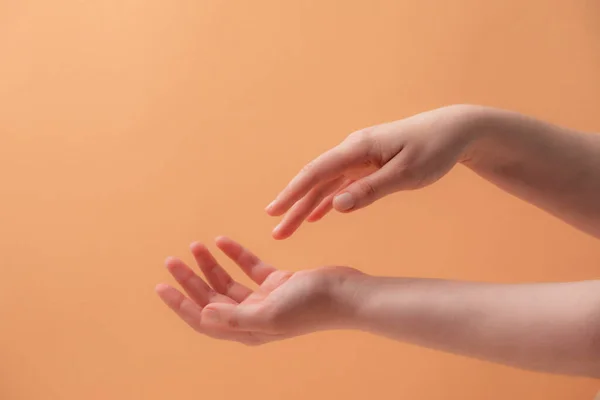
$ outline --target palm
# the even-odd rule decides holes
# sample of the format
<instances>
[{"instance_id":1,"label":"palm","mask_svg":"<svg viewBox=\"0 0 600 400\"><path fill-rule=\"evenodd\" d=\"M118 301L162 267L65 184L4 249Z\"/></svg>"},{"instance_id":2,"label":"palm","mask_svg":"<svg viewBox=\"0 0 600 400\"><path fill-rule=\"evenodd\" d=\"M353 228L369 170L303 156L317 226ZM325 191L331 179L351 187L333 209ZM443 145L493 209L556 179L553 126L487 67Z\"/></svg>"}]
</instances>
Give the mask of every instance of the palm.
<instances>
[{"instance_id":1,"label":"palm","mask_svg":"<svg viewBox=\"0 0 600 400\"><path fill-rule=\"evenodd\" d=\"M196 331L214 337L241 342L247 344L258 344L283 338L313 329L316 321L322 313L313 312L315 307L319 309L319 276L324 275L317 270L294 273L278 270L263 262L250 252L234 241L222 237L217 239L217 246L230 258L259 286L254 291L232 279L230 275L222 268L204 245L195 242L191 247L195 260L205 276L208 283L193 272L188 266L178 259L170 258L166 261L167 268L189 297L185 296L177 290L165 284L158 285L156 290L162 300ZM254 325L256 329L239 330L233 316L238 314Z\"/></svg>"}]
</instances>

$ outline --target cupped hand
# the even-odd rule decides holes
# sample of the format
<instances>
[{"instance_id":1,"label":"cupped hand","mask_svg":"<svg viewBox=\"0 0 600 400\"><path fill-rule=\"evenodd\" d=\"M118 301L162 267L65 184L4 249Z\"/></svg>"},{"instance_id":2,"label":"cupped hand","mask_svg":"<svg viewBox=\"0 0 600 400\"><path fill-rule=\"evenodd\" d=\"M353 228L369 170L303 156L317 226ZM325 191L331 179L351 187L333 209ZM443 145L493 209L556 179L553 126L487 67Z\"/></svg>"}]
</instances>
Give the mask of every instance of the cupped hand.
<instances>
[{"instance_id":1,"label":"cupped hand","mask_svg":"<svg viewBox=\"0 0 600 400\"><path fill-rule=\"evenodd\" d=\"M342 212L349 212L360 209L385 196L396 191L422 188L436 181L449 172L456 163L466 156L466 150L472 138L471 120L478 108L474 106L456 105L425 112L409 118L364 129L351 134L340 144L322 154L303 168L267 208L267 212L273 216L286 215L273 232L274 239L288 238L305 220L311 222L319 220L332 209Z\"/></svg>"},{"instance_id":2,"label":"cupped hand","mask_svg":"<svg viewBox=\"0 0 600 400\"><path fill-rule=\"evenodd\" d=\"M216 260L203 244L195 243L191 245L191 250L198 266L206 278L206 282L182 261L171 257L166 260L166 267L188 296L166 284L157 284L156 291L160 297L182 320L199 333L216 338L240 342L249 345L256 345L325 329L343 328L351 321L354 308L353 282L365 275L349 267L327 267L297 272L279 270L267 264L236 242L228 238L222 237L216 239L216 246L239 266L246 275L259 286L254 290L235 281Z\"/></svg>"}]
</instances>

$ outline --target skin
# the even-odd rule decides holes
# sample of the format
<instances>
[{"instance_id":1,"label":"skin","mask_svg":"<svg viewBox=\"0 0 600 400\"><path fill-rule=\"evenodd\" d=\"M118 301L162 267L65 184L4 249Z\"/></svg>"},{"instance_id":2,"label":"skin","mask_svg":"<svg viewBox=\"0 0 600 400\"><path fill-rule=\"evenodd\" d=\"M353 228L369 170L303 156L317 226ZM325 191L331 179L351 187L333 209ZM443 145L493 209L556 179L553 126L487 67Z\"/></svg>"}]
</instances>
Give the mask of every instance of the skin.
<instances>
[{"instance_id":1,"label":"skin","mask_svg":"<svg viewBox=\"0 0 600 400\"><path fill-rule=\"evenodd\" d=\"M418 189L434 183L459 163L508 192L549 212L589 234L600 237L600 135L575 131L546 123L516 113L479 106L455 105L430 111L401 120L364 129L353 133L339 145L322 154L304 167L266 209L268 215L285 216L273 232L274 239L288 238L305 220L312 222L319 220L334 208L341 212L352 212L365 207L377 200L397 191Z\"/></svg>"},{"instance_id":2,"label":"skin","mask_svg":"<svg viewBox=\"0 0 600 400\"><path fill-rule=\"evenodd\" d=\"M188 296L163 283L156 287L157 294L176 314L198 332L216 338L256 345L328 329L354 329L388 337L396 340L522 368L552 373L600 377L600 281L528 284L498 284L419 279L374 277L348 267L324 267L296 272L283 271L265 263L232 239L221 237L216 240L217 247L236 263L257 286L254 290L235 282L201 243L192 243L191 250L206 282L181 261L174 258L166 259L167 268ZM592 235L600 237L600 143L598 136L557 127L515 113L475 106L451 106L356 132L339 145L320 156L301 171L266 209L272 215L285 215L273 234L278 239L289 237L305 220L316 221L333 209L352 213L395 191L417 189L435 182L460 163L507 191L528 201Z\"/></svg>"},{"instance_id":3,"label":"skin","mask_svg":"<svg viewBox=\"0 0 600 400\"><path fill-rule=\"evenodd\" d=\"M221 236L216 241L216 246L238 265L257 285L253 290L235 281L216 261L204 245L197 243L191 244L191 250L206 281L180 260L170 257L166 262L167 268L188 296L165 284L158 284L156 290L161 299L184 321L198 333L215 338L238 342L248 345L258 345L319 331L337 329L359 330L418 345L522 368L553 373L600 377L600 281L529 284L498 284L420 279L374 277L348 267L324 267L296 272L283 271L267 264L236 242Z\"/></svg>"}]
</instances>

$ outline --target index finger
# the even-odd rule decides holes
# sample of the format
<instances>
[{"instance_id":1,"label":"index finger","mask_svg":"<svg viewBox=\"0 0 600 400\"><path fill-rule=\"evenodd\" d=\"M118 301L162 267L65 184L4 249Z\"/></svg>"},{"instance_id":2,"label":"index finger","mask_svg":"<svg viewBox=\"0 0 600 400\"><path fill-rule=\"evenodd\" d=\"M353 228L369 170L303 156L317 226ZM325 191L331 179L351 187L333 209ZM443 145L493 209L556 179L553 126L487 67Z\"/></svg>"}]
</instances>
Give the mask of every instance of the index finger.
<instances>
[{"instance_id":1,"label":"index finger","mask_svg":"<svg viewBox=\"0 0 600 400\"><path fill-rule=\"evenodd\" d=\"M281 215L290 209L290 207L308 193L313 187L322 182L326 182L339 176L349 167L361 162L368 151L361 143L349 143L346 141L327 151L308 164L294 177L283 191L278 194L276 198L266 209L267 213L273 216L277 216Z\"/></svg>"}]
</instances>

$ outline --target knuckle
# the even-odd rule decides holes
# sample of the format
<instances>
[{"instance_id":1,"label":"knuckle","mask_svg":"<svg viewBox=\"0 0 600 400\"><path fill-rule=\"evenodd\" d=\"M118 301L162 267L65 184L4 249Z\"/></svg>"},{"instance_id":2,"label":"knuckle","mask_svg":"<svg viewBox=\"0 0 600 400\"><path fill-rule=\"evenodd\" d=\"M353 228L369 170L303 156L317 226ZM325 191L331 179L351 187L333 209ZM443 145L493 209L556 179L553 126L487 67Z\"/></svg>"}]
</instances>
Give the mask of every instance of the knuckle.
<instances>
[{"instance_id":1,"label":"knuckle","mask_svg":"<svg viewBox=\"0 0 600 400\"><path fill-rule=\"evenodd\" d=\"M305 174L310 172L312 170L313 166L313 162L312 161L306 164L302 167L300 172Z\"/></svg>"},{"instance_id":2,"label":"knuckle","mask_svg":"<svg viewBox=\"0 0 600 400\"><path fill-rule=\"evenodd\" d=\"M314 185L320 178L320 173L318 167L317 169L318 159L311 161L302 167L295 179L296 182L305 184L310 185Z\"/></svg>"},{"instance_id":3,"label":"knuckle","mask_svg":"<svg viewBox=\"0 0 600 400\"><path fill-rule=\"evenodd\" d=\"M293 273L289 271L285 271L279 270L270 274L267 278L263 284L265 284L271 287L275 287L280 285L289 279L293 274Z\"/></svg>"},{"instance_id":4,"label":"knuckle","mask_svg":"<svg viewBox=\"0 0 600 400\"><path fill-rule=\"evenodd\" d=\"M315 167L315 160L312 160L303 166L300 172L300 174L307 176L310 176L314 174L316 170Z\"/></svg>"},{"instance_id":5,"label":"knuckle","mask_svg":"<svg viewBox=\"0 0 600 400\"><path fill-rule=\"evenodd\" d=\"M359 130L352 133L348 136L347 140L356 144L367 144L373 141L374 127L364 128Z\"/></svg>"},{"instance_id":6,"label":"knuckle","mask_svg":"<svg viewBox=\"0 0 600 400\"><path fill-rule=\"evenodd\" d=\"M364 180L357 181L356 183L360 192L365 196L368 197L373 197L377 194L377 190L376 189L371 182L367 179L362 179Z\"/></svg>"},{"instance_id":7,"label":"knuckle","mask_svg":"<svg viewBox=\"0 0 600 400\"><path fill-rule=\"evenodd\" d=\"M347 139L347 143L354 151L358 152L358 156L373 161L379 166L383 165L380 146L380 142L377 138L377 132L376 127L370 127L351 133Z\"/></svg>"},{"instance_id":8,"label":"knuckle","mask_svg":"<svg viewBox=\"0 0 600 400\"><path fill-rule=\"evenodd\" d=\"M276 280L277 283L281 284L283 283L292 277L293 273L289 271L277 271L272 274L275 277L272 279Z\"/></svg>"}]
</instances>

